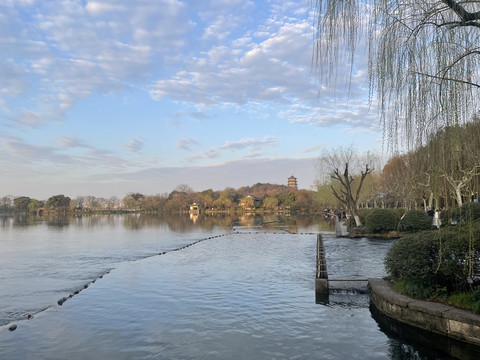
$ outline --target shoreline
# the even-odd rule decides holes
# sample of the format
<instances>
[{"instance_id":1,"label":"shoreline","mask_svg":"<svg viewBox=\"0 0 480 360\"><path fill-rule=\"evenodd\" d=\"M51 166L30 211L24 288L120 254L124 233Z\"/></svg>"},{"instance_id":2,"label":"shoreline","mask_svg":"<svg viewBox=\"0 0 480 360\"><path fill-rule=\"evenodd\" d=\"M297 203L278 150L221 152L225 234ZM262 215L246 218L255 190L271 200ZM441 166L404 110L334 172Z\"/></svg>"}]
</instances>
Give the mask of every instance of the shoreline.
<instances>
[{"instance_id":1,"label":"shoreline","mask_svg":"<svg viewBox=\"0 0 480 360\"><path fill-rule=\"evenodd\" d=\"M389 281L382 279L372 278L368 279L372 302L379 311L396 320L421 329L478 346L480 346L480 316L466 310L460 309L444 304L414 299L397 293L393 290Z\"/></svg>"}]
</instances>

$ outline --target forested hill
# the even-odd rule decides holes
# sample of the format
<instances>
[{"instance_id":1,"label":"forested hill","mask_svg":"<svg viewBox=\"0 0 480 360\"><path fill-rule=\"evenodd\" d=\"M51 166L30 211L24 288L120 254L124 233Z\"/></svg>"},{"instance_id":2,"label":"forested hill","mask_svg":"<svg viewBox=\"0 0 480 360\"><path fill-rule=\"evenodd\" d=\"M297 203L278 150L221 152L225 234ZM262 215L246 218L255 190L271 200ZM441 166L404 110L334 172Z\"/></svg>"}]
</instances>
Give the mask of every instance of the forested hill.
<instances>
[{"instance_id":1,"label":"forested hill","mask_svg":"<svg viewBox=\"0 0 480 360\"><path fill-rule=\"evenodd\" d=\"M295 190L284 185L265 183L258 183L251 186L246 186L242 187L237 190L238 194L242 197L244 197L248 195L252 195L259 198L263 199L266 197L276 194L288 195L291 192Z\"/></svg>"}]
</instances>

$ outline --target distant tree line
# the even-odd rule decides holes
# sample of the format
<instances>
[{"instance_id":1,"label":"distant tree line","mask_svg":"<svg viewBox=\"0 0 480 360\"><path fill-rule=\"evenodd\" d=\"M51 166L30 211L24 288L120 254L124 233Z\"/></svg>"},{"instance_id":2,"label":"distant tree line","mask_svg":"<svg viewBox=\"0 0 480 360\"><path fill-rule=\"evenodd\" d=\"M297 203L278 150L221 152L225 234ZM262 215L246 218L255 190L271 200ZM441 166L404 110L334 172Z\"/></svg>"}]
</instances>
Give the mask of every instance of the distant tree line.
<instances>
[{"instance_id":1,"label":"distant tree line","mask_svg":"<svg viewBox=\"0 0 480 360\"><path fill-rule=\"evenodd\" d=\"M334 193L341 194L346 191L345 185L338 181L339 176L344 175L345 164L349 162L350 168L349 179L354 179L351 183L351 192L356 193L362 179L361 170L365 175L365 167L366 163L373 170L365 177L355 205L359 208L371 208L438 209L452 209L461 207L464 203L478 201L480 189L480 117L476 116L468 124L445 127L429 137L423 145L407 153L392 156L382 168L378 160L358 161L362 157L358 154L337 161L338 165L323 170L324 176L320 178L317 184L317 202L326 207L334 207L341 206ZM329 153L323 156L327 156L331 162L333 155ZM335 151L335 156L339 156L342 150Z\"/></svg>"},{"instance_id":2,"label":"distant tree line","mask_svg":"<svg viewBox=\"0 0 480 360\"><path fill-rule=\"evenodd\" d=\"M188 185L182 184L169 193L150 195L138 193L129 193L122 199L115 197L106 198L90 196L78 196L74 199L61 195L55 195L44 201L22 196L18 197L4 196L0 199L0 212L25 212L34 213L39 210L61 212L120 211L159 212L179 213L188 211L190 204L197 203L201 211L223 211L227 212L247 210L273 211L311 212L327 209L346 209L349 214L355 216L355 209L363 208L446 209L460 208L466 202L478 201L480 189L480 116L475 116L468 124L445 127L429 137L424 144L409 152L391 157L383 168L375 157L366 158L354 153L337 149L324 155L321 159L328 166L321 169L316 191L306 190L295 190L284 185L261 183L236 189L228 187L220 191L209 189L198 192L193 191Z\"/></svg>"},{"instance_id":3,"label":"distant tree line","mask_svg":"<svg viewBox=\"0 0 480 360\"><path fill-rule=\"evenodd\" d=\"M105 198L90 196L79 196L73 199L63 195L55 195L43 201L23 196L18 197L6 196L0 199L0 212L16 212L35 213L39 211L60 213L75 212L125 211L148 212L161 212L176 213L187 212L192 204L197 204L201 211L213 212L218 211L228 212L249 210L262 211L279 211L312 212L319 208L316 202L316 192L309 190L295 190L284 185L257 183L257 184L236 189L229 187L220 191L209 189L196 193L192 188L184 184L178 185L172 192L154 195L147 195L140 193L129 193L122 199L115 197ZM253 198L259 201L253 202Z\"/></svg>"}]
</instances>

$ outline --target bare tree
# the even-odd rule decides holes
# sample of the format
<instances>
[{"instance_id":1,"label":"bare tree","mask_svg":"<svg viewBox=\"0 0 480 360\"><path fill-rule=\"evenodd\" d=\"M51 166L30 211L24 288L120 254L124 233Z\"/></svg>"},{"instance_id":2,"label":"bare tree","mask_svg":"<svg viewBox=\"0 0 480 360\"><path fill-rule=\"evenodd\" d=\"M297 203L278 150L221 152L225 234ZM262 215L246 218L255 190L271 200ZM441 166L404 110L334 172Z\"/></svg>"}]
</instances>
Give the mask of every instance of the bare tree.
<instances>
[{"instance_id":1,"label":"bare tree","mask_svg":"<svg viewBox=\"0 0 480 360\"><path fill-rule=\"evenodd\" d=\"M369 153L362 159L355 151L352 147L346 149L340 148L329 151L325 150L319 161L319 168L323 170L324 174L329 174L332 180L331 190L336 199L345 206L350 215L354 217L357 226L363 225L357 213L357 206L363 184L365 179L374 169L371 164L372 162L372 157Z\"/></svg>"},{"instance_id":2,"label":"bare tree","mask_svg":"<svg viewBox=\"0 0 480 360\"><path fill-rule=\"evenodd\" d=\"M368 72L371 98L377 97L386 136L389 144L394 145L403 134L408 145L415 146L421 144L427 136L442 127L468 122L478 103L478 90L480 86L480 73L478 69L480 57L480 1L440 0L311 0L315 9L316 38L314 60L327 82L334 80L337 74L335 70L339 63L350 62L353 74L356 50L362 42L368 42Z\"/></svg>"}]
</instances>

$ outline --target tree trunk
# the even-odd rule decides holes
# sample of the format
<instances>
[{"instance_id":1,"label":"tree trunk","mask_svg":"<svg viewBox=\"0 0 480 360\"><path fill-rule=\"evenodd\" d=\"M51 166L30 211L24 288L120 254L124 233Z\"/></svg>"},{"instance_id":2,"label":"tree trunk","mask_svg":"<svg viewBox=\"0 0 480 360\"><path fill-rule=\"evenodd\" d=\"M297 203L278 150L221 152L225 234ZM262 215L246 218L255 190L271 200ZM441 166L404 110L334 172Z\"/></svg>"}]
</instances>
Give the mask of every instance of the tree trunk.
<instances>
[{"instance_id":1,"label":"tree trunk","mask_svg":"<svg viewBox=\"0 0 480 360\"><path fill-rule=\"evenodd\" d=\"M354 217L356 224L357 228L358 227L362 226L361 220L360 220L359 216L355 214Z\"/></svg>"},{"instance_id":2,"label":"tree trunk","mask_svg":"<svg viewBox=\"0 0 480 360\"><path fill-rule=\"evenodd\" d=\"M461 188L459 187L458 186L455 190L456 197L457 199L458 207L461 207L463 203L462 200Z\"/></svg>"},{"instance_id":3,"label":"tree trunk","mask_svg":"<svg viewBox=\"0 0 480 360\"><path fill-rule=\"evenodd\" d=\"M430 192L428 204L428 207L431 209L435 208L433 206L434 199L434 195L433 192Z\"/></svg>"}]
</instances>

